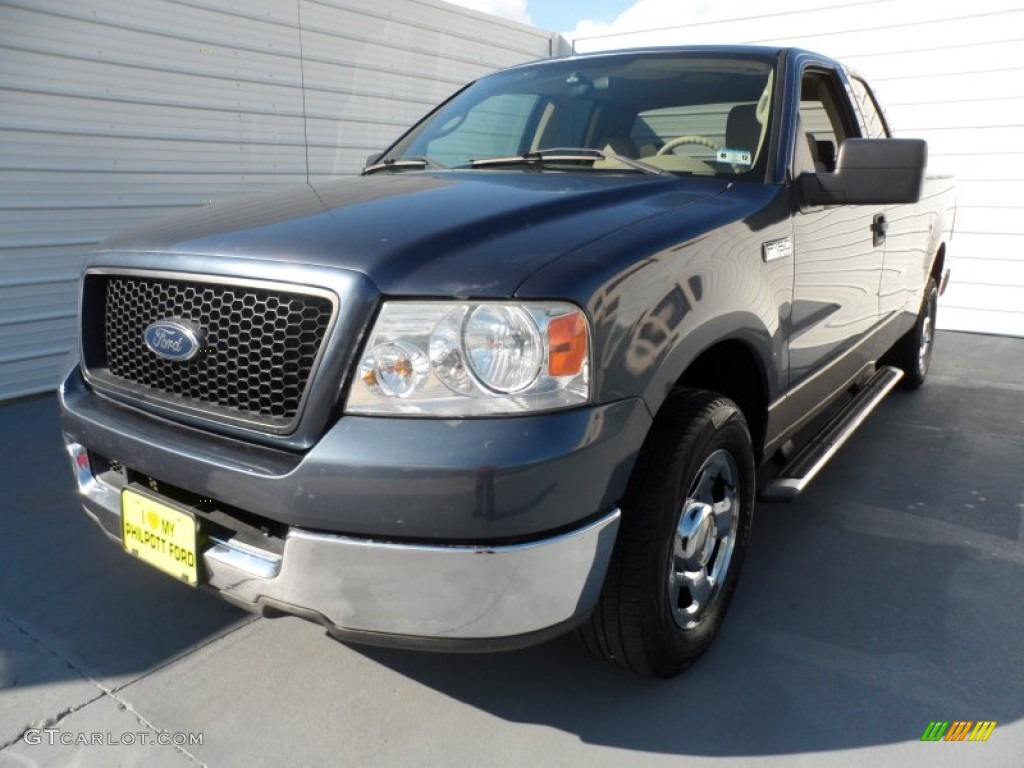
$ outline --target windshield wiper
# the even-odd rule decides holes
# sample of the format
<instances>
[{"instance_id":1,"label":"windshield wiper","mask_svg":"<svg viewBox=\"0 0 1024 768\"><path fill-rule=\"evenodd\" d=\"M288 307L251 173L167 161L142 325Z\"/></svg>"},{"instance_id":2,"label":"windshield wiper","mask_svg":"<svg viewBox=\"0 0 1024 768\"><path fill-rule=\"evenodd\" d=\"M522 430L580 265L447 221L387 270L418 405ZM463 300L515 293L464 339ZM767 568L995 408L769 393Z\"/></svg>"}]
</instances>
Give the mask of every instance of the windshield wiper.
<instances>
[{"instance_id":1,"label":"windshield wiper","mask_svg":"<svg viewBox=\"0 0 1024 768\"><path fill-rule=\"evenodd\" d=\"M498 166L514 166L518 165L535 166L542 166L547 163L574 162L591 162L591 168L596 161L604 159L612 160L651 175L673 175L669 172L644 162L602 150L591 148L553 148L549 149L531 151L518 155L476 159L470 160L469 165L474 168Z\"/></svg>"},{"instance_id":2,"label":"windshield wiper","mask_svg":"<svg viewBox=\"0 0 1024 768\"><path fill-rule=\"evenodd\" d=\"M440 164L428 157L422 156L411 156L407 157L390 158L367 166L362 170L361 175L366 175L383 170L397 170L420 169L445 170L446 166Z\"/></svg>"}]
</instances>

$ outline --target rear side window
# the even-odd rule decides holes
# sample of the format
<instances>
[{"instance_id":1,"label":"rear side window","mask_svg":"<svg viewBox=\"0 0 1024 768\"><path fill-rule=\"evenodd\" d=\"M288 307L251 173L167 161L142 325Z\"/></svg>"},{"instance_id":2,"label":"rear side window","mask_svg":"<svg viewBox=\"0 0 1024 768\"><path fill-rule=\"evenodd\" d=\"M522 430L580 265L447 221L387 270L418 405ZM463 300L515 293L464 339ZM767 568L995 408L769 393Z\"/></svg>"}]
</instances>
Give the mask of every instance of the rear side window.
<instances>
[{"instance_id":1,"label":"rear side window","mask_svg":"<svg viewBox=\"0 0 1024 768\"><path fill-rule=\"evenodd\" d=\"M868 86L860 78L853 77L849 80L852 91L852 99L858 108L863 135L868 138L886 138L888 134L886 121Z\"/></svg>"}]
</instances>

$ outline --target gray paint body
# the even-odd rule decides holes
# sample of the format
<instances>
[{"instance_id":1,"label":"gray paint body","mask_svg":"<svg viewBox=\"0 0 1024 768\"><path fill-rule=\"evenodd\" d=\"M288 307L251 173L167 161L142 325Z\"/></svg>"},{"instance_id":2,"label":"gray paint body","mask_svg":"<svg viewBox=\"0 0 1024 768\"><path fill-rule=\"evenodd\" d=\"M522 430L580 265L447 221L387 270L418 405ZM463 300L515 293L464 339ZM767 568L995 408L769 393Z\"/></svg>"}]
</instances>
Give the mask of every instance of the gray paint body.
<instances>
[{"instance_id":1,"label":"gray paint body","mask_svg":"<svg viewBox=\"0 0 1024 768\"><path fill-rule=\"evenodd\" d=\"M127 269L281 280L331 288L343 309L298 426L292 434L274 435L172 410L113 392L94 394L73 370L63 391L67 434L113 458L132 455L139 471L286 524L345 533L412 539L491 540L542 535L604 512L619 499L653 415L692 362L713 345L730 342L747 349L755 367L735 374L755 379L768 409L761 448L768 454L854 379L910 326L936 245L932 240L947 229L933 180L916 212L902 239L915 242L918 267L905 267L896 280L901 292L883 317L878 301L883 250L870 250L871 205L801 210L786 181L792 142L779 140L793 125L798 75L807 66L837 66L814 53L781 51L769 178L780 183L731 182L716 178L499 170L406 172L319 183L270 196L210 208L112 237L92 259L91 270ZM460 421L339 417L345 383L380 301L396 296L561 299L586 308L592 326L592 406L567 413ZM764 262L762 244L789 237L796 242L796 257ZM828 230L817 246L804 233L808 228ZM393 486L395 494L374 500L374 486ZM111 409L106 398L121 400L123 409ZM146 416L145 408L175 422Z\"/></svg>"},{"instance_id":2,"label":"gray paint body","mask_svg":"<svg viewBox=\"0 0 1024 768\"><path fill-rule=\"evenodd\" d=\"M623 498L635 461L663 402L696 360L711 348L743 350L723 375L746 384L762 431L753 437L760 455L767 456L866 371L912 325L938 244L949 236L949 180L928 179L921 204L802 208L789 179L801 69L835 64L805 51L777 51L779 70L764 183L716 178L521 170L413 171L316 184L276 196L222 206L115 237L94 256L90 270L136 269L266 279L333 289L341 309L303 414L292 434L263 433L90 386L78 365L69 368L60 395L67 440L127 464L136 472L295 529L403 543L493 545L550 539L608 514ZM503 418L450 419L357 417L342 414L346 384L380 302L398 297L516 298L570 301L585 309L591 328L592 402L573 410ZM882 209L900 223L893 253L873 246L870 221ZM785 258L765 259L765 244L788 240L794 244ZM577 605L570 619L586 615L589 606Z\"/></svg>"}]
</instances>

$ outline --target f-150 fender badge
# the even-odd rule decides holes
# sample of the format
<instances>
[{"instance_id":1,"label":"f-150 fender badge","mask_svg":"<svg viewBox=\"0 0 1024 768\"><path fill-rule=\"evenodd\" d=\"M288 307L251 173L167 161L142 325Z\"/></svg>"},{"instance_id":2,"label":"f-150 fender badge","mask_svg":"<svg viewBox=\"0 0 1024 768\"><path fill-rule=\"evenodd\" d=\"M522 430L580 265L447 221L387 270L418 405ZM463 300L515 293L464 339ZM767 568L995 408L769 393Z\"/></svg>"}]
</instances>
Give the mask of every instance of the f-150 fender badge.
<instances>
[{"instance_id":1,"label":"f-150 fender badge","mask_svg":"<svg viewBox=\"0 0 1024 768\"><path fill-rule=\"evenodd\" d=\"M793 254L793 247L791 238L786 237L784 238L769 241L762 243L762 254L763 260L767 263L785 258L790 258Z\"/></svg>"},{"instance_id":2,"label":"f-150 fender badge","mask_svg":"<svg viewBox=\"0 0 1024 768\"><path fill-rule=\"evenodd\" d=\"M203 345L201 331L189 323L180 320L168 319L154 322L147 326L143 335L146 346L156 355L165 359L184 362L193 359L198 353Z\"/></svg>"}]
</instances>

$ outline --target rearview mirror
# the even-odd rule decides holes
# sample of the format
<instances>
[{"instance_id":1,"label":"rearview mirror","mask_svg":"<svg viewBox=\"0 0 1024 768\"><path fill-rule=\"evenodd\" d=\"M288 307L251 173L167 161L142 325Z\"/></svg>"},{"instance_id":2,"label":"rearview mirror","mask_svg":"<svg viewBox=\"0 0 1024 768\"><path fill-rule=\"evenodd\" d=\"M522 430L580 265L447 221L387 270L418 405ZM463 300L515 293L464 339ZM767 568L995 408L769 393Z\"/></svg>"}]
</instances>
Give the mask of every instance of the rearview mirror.
<instances>
[{"instance_id":1,"label":"rearview mirror","mask_svg":"<svg viewBox=\"0 0 1024 768\"><path fill-rule=\"evenodd\" d=\"M805 173L796 178L795 187L802 203L809 206L822 205L876 205L913 203L919 201L927 162L927 142L919 139L847 139L840 145L835 173Z\"/></svg>"}]
</instances>

